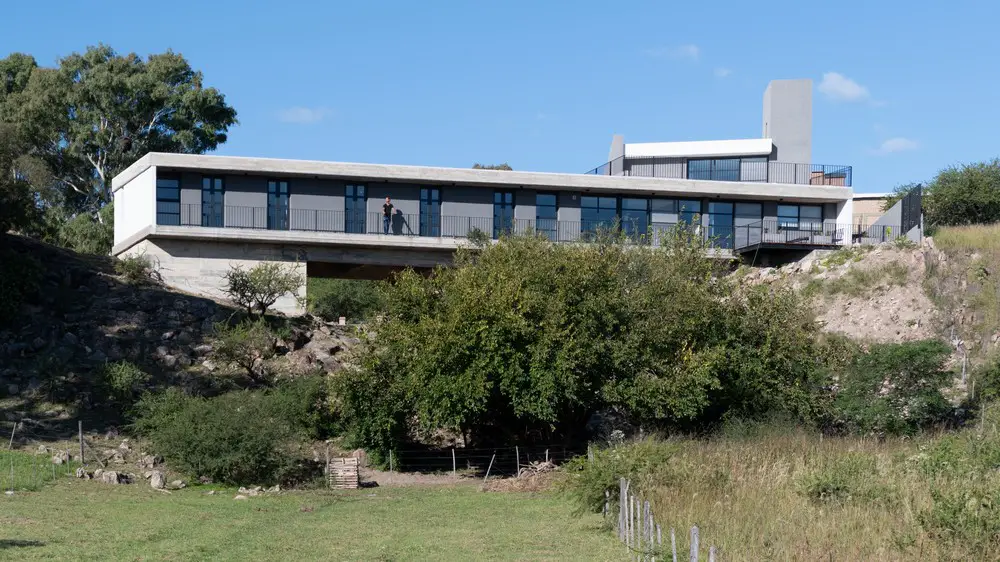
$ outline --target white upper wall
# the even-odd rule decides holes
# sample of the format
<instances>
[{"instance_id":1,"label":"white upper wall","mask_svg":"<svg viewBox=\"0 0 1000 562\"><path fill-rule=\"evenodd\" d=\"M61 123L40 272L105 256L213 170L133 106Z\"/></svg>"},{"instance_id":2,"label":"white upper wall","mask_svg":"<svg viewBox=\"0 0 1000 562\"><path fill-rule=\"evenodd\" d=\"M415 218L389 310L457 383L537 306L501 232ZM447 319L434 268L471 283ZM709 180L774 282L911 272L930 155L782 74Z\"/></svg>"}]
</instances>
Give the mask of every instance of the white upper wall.
<instances>
[{"instance_id":1,"label":"white upper wall","mask_svg":"<svg viewBox=\"0 0 1000 562\"><path fill-rule=\"evenodd\" d=\"M150 166L140 172L128 182L128 189L118 189L114 191L114 239L116 243L126 239L156 223L156 166Z\"/></svg>"},{"instance_id":2,"label":"white upper wall","mask_svg":"<svg viewBox=\"0 0 1000 562\"><path fill-rule=\"evenodd\" d=\"M747 139L707 141L671 142L641 143L625 143L625 156L630 158L647 157L684 157L689 158L739 156L766 156L771 154L773 146L771 139L767 138Z\"/></svg>"}]
</instances>

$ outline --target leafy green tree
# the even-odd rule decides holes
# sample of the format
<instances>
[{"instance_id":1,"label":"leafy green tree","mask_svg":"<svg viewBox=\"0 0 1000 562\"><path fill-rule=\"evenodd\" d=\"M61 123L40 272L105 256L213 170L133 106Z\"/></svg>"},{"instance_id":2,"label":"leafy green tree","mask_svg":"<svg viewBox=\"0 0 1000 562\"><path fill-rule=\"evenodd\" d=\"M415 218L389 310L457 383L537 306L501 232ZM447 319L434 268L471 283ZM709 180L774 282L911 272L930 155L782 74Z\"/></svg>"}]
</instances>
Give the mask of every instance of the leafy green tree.
<instances>
[{"instance_id":1,"label":"leafy green tree","mask_svg":"<svg viewBox=\"0 0 1000 562\"><path fill-rule=\"evenodd\" d=\"M928 187L924 203L926 221L932 225L943 226L992 223L1000 221L1000 158L991 161L951 167L942 170Z\"/></svg>"},{"instance_id":2,"label":"leafy green tree","mask_svg":"<svg viewBox=\"0 0 1000 562\"><path fill-rule=\"evenodd\" d=\"M356 444L388 452L411 433L449 428L476 442L569 438L582 432L591 414L612 409L647 427L689 427L713 422L728 414L752 415L775 408L808 413L812 324L791 292L745 289L724 274L729 264L706 256L702 240L682 229L660 234L665 246L653 247L605 236L588 245L558 245L542 237L514 237L477 249L459 251L455 267L439 269L430 278L406 271L385 289L383 314L371 326L377 338L366 341L359 352L360 372L339 381L349 432Z\"/></svg>"},{"instance_id":3,"label":"leafy green tree","mask_svg":"<svg viewBox=\"0 0 1000 562\"><path fill-rule=\"evenodd\" d=\"M289 293L295 294L306 280L296 271L294 267L274 262L265 262L248 269L238 265L232 266L225 275L226 285L223 290L236 304L246 309L248 314L252 314L256 311L263 316L270 307L282 296Z\"/></svg>"},{"instance_id":4,"label":"leafy green tree","mask_svg":"<svg viewBox=\"0 0 1000 562\"><path fill-rule=\"evenodd\" d=\"M31 145L33 153L46 163L72 214L78 212L93 213L111 200L111 179L140 157L149 152L205 153L225 142L227 129L236 123L236 113L217 89L204 87L201 73L193 70L183 56L169 51L143 59L134 53L120 55L108 46L99 45L61 59L57 68L39 68L30 56L15 53L0 63L0 120L14 123Z\"/></svg>"}]
</instances>

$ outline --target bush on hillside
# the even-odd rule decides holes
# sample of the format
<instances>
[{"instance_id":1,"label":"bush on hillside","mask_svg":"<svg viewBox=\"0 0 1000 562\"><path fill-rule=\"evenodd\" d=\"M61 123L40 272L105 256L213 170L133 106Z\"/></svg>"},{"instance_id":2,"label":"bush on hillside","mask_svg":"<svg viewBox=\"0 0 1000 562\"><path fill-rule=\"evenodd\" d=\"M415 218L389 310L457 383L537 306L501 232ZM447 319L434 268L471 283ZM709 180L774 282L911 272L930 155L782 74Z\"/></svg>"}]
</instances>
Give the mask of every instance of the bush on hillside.
<instances>
[{"instance_id":1,"label":"bush on hillside","mask_svg":"<svg viewBox=\"0 0 1000 562\"><path fill-rule=\"evenodd\" d=\"M112 249L114 238L114 220L113 205L109 204L102 208L96 216L84 213L79 214L63 223L59 226L58 237L58 243L65 247L81 253L99 255L109 255Z\"/></svg>"},{"instance_id":2,"label":"bush on hillside","mask_svg":"<svg viewBox=\"0 0 1000 562\"><path fill-rule=\"evenodd\" d=\"M275 262L265 262L248 269L238 265L233 265L225 275L226 286L222 289L237 305L245 308L248 314L252 314L256 311L262 316L281 297L289 293L295 294L304 282L303 277L296 271L294 267Z\"/></svg>"},{"instance_id":3,"label":"bush on hillside","mask_svg":"<svg viewBox=\"0 0 1000 562\"><path fill-rule=\"evenodd\" d=\"M136 365L128 361L119 361L105 364L100 373L102 386L107 396L121 406L127 408L139 397L150 377Z\"/></svg>"},{"instance_id":4,"label":"bush on hillside","mask_svg":"<svg viewBox=\"0 0 1000 562\"><path fill-rule=\"evenodd\" d=\"M174 387L158 395L147 396L137 405L137 419L133 428L151 441L154 451L161 456L174 468L193 477L208 477L215 481L235 485L284 483L304 477L308 464L300 458L298 449L307 438L326 437L328 427L317 421L326 419L323 380L310 377L305 380L294 381L266 391L235 391L213 398L190 397Z\"/></svg>"},{"instance_id":5,"label":"bush on hillside","mask_svg":"<svg viewBox=\"0 0 1000 562\"><path fill-rule=\"evenodd\" d=\"M908 435L946 421L952 412L952 408L941 393L941 389L948 384L951 374L943 367L951 351L948 345L938 340L926 340L917 342L874 344L866 351L860 351L839 376L839 387L832 402L831 425L847 431L888 435Z\"/></svg>"},{"instance_id":6,"label":"bush on hillside","mask_svg":"<svg viewBox=\"0 0 1000 562\"><path fill-rule=\"evenodd\" d=\"M514 237L457 255L455 267L439 269L430 277L404 271L385 289L384 316L371 327L377 337L362 344L358 374L340 381L344 407L353 413L348 425L355 445L388 450L410 433L448 429L477 440L510 442L529 435L580 436L588 418L597 411L615 410L635 424L692 429L734 413L747 416L774 410L808 413L814 327L805 308L789 290L744 287L724 275L730 264L706 256L702 239L681 228L662 235L664 247L638 246L622 239L601 237L589 245L559 245L540 237Z\"/></svg>"},{"instance_id":7,"label":"bush on hillside","mask_svg":"<svg viewBox=\"0 0 1000 562\"><path fill-rule=\"evenodd\" d=\"M272 372L267 362L276 355L276 336L263 318L243 320L234 326L221 321L214 326L215 346L215 358L224 363L234 367L247 376L252 383L266 385L272 382Z\"/></svg>"},{"instance_id":8,"label":"bush on hillside","mask_svg":"<svg viewBox=\"0 0 1000 562\"><path fill-rule=\"evenodd\" d=\"M308 295L311 311L315 314L329 321L337 321L341 316L353 321L365 320L369 315L378 311L381 303L381 290L380 283L374 281L318 278L309 278L308 283Z\"/></svg>"},{"instance_id":9,"label":"bush on hillside","mask_svg":"<svg viewBox=\"0 0 1000 562\"><path fill-rule=\"evenodd\" d=\"M125 281L131 284L141 284L150 282L159 278L159 274L154 267L153 260L144 254L129 255L121 257L115 260L115 270L118 275L122 276Z\"/></svg>"}]
</instances>

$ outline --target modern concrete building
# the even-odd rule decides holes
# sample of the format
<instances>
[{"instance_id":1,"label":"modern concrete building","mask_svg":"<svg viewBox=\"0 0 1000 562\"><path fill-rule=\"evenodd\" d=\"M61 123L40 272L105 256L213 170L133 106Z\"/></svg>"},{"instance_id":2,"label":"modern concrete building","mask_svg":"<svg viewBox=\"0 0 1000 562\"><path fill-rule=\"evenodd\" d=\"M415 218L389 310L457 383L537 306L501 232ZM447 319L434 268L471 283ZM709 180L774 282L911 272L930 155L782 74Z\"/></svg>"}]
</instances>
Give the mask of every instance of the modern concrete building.
<instances>
[{"instance_id":1,"label":"modern concrete building","mask_svg":"<svg viewBox=\"0 0 1000 562\"><path fill-rule=\"evenodd\" d=\"M149 153L113 179L115 222L115 255L143 252L156 260L166 284L208 296L221 296L222 276L233 264L253 265L262 261L285 261L308 275L377 278L402 267L426 268L450 262L454 250L476 231L494 239L506 233L536 232L558 242L582 243L601 228L618 228L638 243L656 244L662 231L681 223L706 237L722 254L753 255L757 263L780 252L799 253L879 238L879 233L853 229L851 167L810 165L811 87L808 81L773 81L764 96L764 138L710 142L626 144L617 136L612 144L612 161L588 173L545 173ZM288 297L276 307L286 312L300 311L300 304ZM387 228L382 215L385 198L392 197L393 210ZM804 162L781 160L783 154Z\"/></svg>"}]
</instances>

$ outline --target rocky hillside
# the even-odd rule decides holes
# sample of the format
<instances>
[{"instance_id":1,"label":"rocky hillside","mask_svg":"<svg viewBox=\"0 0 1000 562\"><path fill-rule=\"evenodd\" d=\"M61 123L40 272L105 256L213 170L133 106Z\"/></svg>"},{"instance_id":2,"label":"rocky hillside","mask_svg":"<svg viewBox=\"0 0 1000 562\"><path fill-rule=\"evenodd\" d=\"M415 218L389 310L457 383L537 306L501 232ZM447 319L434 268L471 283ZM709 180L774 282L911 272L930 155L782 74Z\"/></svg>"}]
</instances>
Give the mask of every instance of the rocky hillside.
<instances>
[{"instance_id":1,"label":"rocky hillside","mask_svg":"<svg viewBox=\"0 0 1000 562\"><path fill-rule=\"evenodd\" d=\"M177 386L192 391L211 393L243 384L237 376L214 358L213 327L239 313L227 304L171 290L155 283L129 284L116 275L112 259L86 256L23 238L3 235L0 242L15 255L30 256L40 264L37 290L21 307L14 324L0 330L0 419L11 421L29 418L52 429L84 417L92 427L116 422L108 416L114 405L103 403L99 390L101 374L107 363L129 360L150 375L149 387ZM286 320L274 342L277 368L284 374L321 370L328 372L340 371L346 353L357 341L351 329L332 325L311 317Z\"/></svg>"},{"instance_id":2,"label":"rocky hillside","mask_svg":"<svg viewBox=\"0 0 1000 562\"><path fill-rule=\"evenodd\" d=\"M995 352L1000 344L1000 313L997 309L998 287L991 274L998 262L992 252L947 242L942 248L929 236L920 244L893 243L870 247L857 247L831 252L811 254L801 261L778 268L764 268L745 273L747 283L786 283L808 297L824 330L845 335L859 340L877 342L903 342L938 337L951 342L959 358L967 354L971 362L981 361ZM947 230L941 234L946 241L951 232Z\"/></svg>"}]
</instances>

